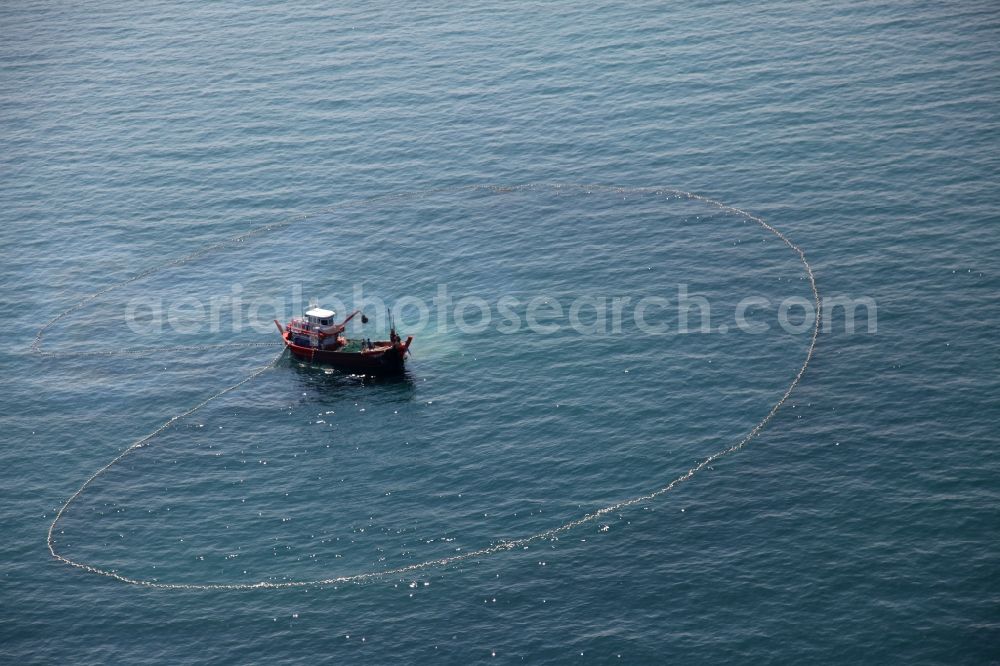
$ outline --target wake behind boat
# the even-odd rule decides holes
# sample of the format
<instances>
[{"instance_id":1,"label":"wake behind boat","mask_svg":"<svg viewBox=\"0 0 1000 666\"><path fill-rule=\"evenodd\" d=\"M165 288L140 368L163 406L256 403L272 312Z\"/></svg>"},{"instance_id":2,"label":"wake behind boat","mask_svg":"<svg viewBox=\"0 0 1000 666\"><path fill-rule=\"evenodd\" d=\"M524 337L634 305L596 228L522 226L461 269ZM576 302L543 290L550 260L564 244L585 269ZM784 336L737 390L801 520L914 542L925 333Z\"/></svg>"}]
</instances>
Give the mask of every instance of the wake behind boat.
<instances>
[{"instance_id":1,"label":"wake behind boat","mask_svg":"<svg viewBox=\"0 0 1000 666\"><path fill-rule=\"evenodd\" d=\"M347 371L376 374L402 373L404 366L404 358L414 337L409 335L404 342L391 324L389 340L351 339L342 336L347 324L362 311L356 310L338 324L335 311L312 306L302 317L294 317L284 327L275 319L285 345L293 355L300 359L327 364ZM368 318L361 314L361 322L367 324Z\"/></svg>"}]
</instances>

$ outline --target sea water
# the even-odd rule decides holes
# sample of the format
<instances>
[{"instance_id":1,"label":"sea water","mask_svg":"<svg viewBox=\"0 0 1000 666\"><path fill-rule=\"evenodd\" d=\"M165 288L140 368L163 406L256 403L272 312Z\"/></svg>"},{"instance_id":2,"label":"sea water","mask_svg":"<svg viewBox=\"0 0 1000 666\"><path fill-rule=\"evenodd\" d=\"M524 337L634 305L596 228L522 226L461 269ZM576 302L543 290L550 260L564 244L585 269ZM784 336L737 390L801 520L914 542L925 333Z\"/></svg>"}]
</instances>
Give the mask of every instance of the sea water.
<instances>
[{"instance_id":1,"label":"sea water","mask_svg":"<svg viewBox=\"0 0 1000 666\"><path fill-rule=\"evenodd\" d=\"M13 663L344 662L348 663L841 661L988 662L997 656L997 335L998 14L993 4L697 3L430 6L176 3L59 5L18 3L0 9L0 139L3 273L2 656ZM357 378L282 356L271 318L286 319L315 299L345 313L362 303L373 320L359 335L381 337L391 308L399 330L416 336L403 378ZM759 435L667 492L553 533L595 512L653 492L746 437L790 387L810 348L810 282L798 254L755 220L757 215L804 250L822 297L852 303L830 312L802 381ZM168 421L170 425L95 478L63 513L51 539L62 557L130 580L191 586L177 590L133 585L55 560L45 542L56 513L93 474ZM630 299L615 327L613 299Z\"/></svg>"}]
</instances>

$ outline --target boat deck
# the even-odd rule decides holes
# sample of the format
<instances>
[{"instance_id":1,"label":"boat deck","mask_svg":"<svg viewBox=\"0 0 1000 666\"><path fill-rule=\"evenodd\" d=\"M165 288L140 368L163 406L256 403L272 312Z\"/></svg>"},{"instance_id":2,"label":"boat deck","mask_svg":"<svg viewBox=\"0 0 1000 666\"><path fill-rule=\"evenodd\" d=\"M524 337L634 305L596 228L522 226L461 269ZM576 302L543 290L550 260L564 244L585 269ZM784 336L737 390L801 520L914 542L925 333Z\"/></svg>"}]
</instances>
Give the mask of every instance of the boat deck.
<instances>
[{"instance_id":1,"label":"boat deck","mask_svg":"<svg viewBox=\"0 0 1000 666\"><path fill-rule=\"evenodd\" d=\"M338 352L351 353L359 353L365 349L364 339L345 339L345 344L337 349ZM388 342L372 340L372 343L375 348L386 347L390 346Z\"/></svg>"}]
</instances>

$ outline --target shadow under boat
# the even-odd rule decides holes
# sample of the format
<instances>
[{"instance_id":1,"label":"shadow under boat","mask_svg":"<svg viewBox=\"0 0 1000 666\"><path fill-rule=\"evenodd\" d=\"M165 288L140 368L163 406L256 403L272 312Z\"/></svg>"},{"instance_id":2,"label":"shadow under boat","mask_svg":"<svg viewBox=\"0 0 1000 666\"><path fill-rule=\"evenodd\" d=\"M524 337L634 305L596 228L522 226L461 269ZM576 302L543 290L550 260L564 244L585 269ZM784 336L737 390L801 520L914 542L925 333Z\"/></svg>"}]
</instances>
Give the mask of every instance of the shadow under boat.
<instances>
[{"instance_id":1,"label":"shadow under boat","mask_svg":"<svg viewBox=\"0 0 1000 666\"><path fill-rule=\"evenodd\" d=\"M394 373L362 373L354 372L328 364L303 360L287 352L277 364L282 367L293 369L304 384L320 390L327 389L367 387L379 386L389 390L401 399L408 399L415 391L416 384L415 379L408 369Z\"/></svg>"}]
</instances>

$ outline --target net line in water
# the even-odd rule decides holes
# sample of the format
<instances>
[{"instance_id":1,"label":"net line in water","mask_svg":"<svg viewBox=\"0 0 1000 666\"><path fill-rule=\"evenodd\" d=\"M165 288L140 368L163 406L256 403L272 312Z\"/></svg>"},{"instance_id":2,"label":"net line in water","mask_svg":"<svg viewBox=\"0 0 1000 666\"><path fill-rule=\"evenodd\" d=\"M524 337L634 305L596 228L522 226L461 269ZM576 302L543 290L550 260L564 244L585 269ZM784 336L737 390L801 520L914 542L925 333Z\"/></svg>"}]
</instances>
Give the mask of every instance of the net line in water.
<instances>
[{"instance_id":1,"label":"net line in water","mask_svg":"<svg viewBox=\"0 0 1000 666\"><path fill-rule=\"evenodd\" d=\"M90 475L57 511L47 531L47 546L51 556L63 564L127 584L162 589L235 591L241 590L313 587L365 582L480 559L555 538L568 531L633 506L648 503L673 490L719 459L739 451L763 431L800 383L813 357L821 326L821 300L814 273L803 250L780 231L760 217L713 199L685 191L662 188L633 188L596 185L558 185L536 184L517 186L485 185L438 189L361 200L261 227L148 269L87 296L55 316L39 329L30 348L31 353L46 356L66 353L42 350L42 340L46 331L64 318L82 309L101 296L165 269L192 261L214 251L272 231L283 229L302 220L355 204L362 204L443 193L476 192L494 193L531 191L545 189L552 191L609 192L626 196L630 194L652 194L698 201L725 213L733 214L755 223L779 239L796 254L804 269L814 301L815 319L805 357L787 388L764 416L737 442L706 457L684 473L650 492L621 500L552 528L525 537L500 541L478 549L386 569L311 580L265 581L250 583L175 583L130 577L117 571L75 560L60 553L56 546L56 535L59 523L67 511L92 483L129 455L146 446L161 433L215 400L247 384L272 368L283 355L284 350L237 382L227 386L167 420L154 430L132 443L109 462ZM232 343L234 344L180 346L155 351L193 351L231 347L264 347L282 343ZM145 348L84 352L104 356L148 353Z\"/></svg>"}]
</instances>

